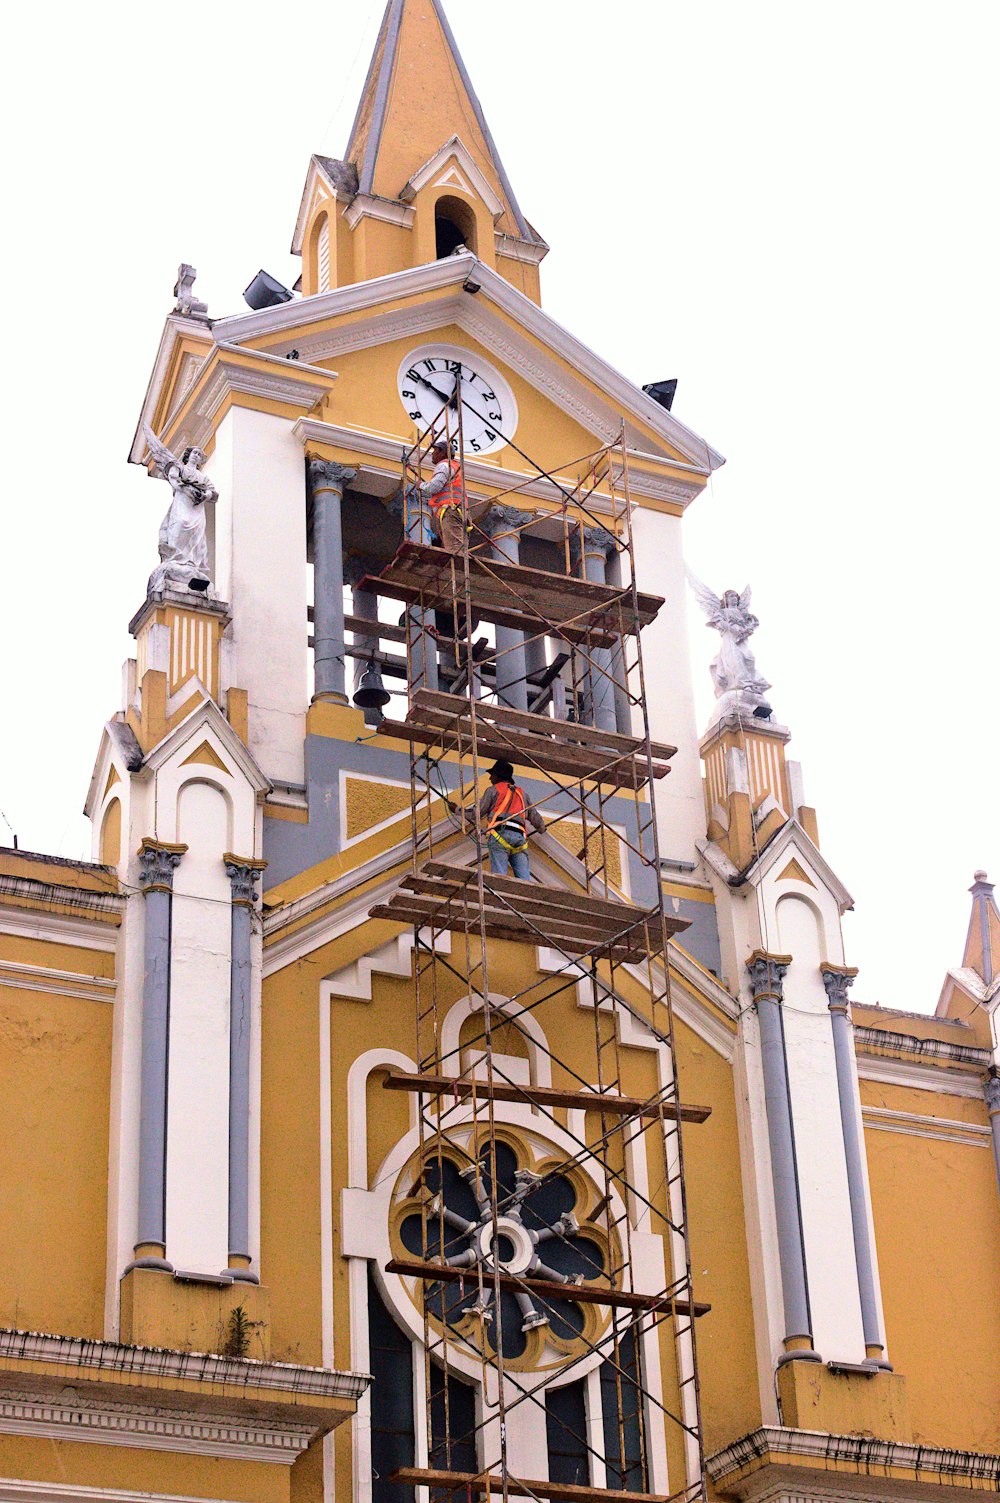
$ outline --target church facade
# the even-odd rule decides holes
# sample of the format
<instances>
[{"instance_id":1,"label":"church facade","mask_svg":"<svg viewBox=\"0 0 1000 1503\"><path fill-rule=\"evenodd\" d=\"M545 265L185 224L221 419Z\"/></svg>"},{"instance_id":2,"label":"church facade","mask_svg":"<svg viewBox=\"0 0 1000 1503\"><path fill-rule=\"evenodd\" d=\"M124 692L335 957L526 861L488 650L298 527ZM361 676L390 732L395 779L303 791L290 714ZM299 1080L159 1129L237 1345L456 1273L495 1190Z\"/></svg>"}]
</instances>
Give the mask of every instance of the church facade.
<instances>
[{"instance_id":1,"label":"church facade","mask_svg":"<svg viewBox=\"0 0 1000 1503\"><path fill-rule=\"evenodd\" d=\"M752 657L748 597L700 595L720 639L713 721L697 724L685 619L684 519L723 457L652 394L634 386L543 311L539 273L548 245L522 213L439 0L389 0L344 160L310 159L292 240L303 271L294 293L262 281L250 312L210 316L183 267L139 414L131 462L146 465L169 507L117 705L103 726L87 796L93 861L0 850L0 1499L259 1503L434 1503L496 1494L577 1503L606 1499L925 1500L1000 1492L1000 914L985 872L974 874L969 930L931 1016L867 1004L840 930L852 896L822 854L820 825ZM507 758L544 824L530 836L531 884L482 865L497 836L478 811L491 764ZM449 555L423 531L431 446L445 435L457 460L466 546Z\"/></svg>"}]
</instances>

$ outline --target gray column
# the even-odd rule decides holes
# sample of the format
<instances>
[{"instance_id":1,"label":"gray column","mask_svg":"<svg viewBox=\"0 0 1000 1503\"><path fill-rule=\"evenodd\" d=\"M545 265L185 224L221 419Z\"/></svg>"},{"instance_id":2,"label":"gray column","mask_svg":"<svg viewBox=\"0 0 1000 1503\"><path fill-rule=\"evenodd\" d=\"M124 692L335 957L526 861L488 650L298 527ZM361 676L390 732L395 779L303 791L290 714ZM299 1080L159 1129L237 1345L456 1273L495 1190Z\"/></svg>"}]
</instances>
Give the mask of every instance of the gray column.
<instances>
[{"instance_id":1,"label":"gray column","mask_svg":"<svg viewBox=\"0 0 1000 1503\"><path fill-rule=\"evenodd\" d=\"M137 1237L134 1260L127 1268L173 1269L166 1259L165 1201L172 890L173 874L187 848L145 839L139 852L140 882L144 897L144 963L141 1044Z\"/></svg>"},{"instance_id":2,"label":"gray column","mask_svg":"<svg viewBox=\"0 0 1000 1503\"><path fill-rule=\"evenodd\" d=\"M343 596L344 575L341 509L344 487L355 478L355 470L335 462L314 459L309 461L308 470L313 502L314 626L314 699L326 699L343 704L347 704L345 672L345 638Z\"/></svg>"},{"instance_id":3,"label":"gray column","mask_svg":"<svg viewBox=\"0 0 1000 1503\"><path fill-rule=\"evenodd\" d=\"M774 955L758 950L747 960L753 998L758 1017L782 1287L785 1332L784 1339L785 1350L778 1365L795 1360L822 1361L812 1346L811 1321L792 1117L782 1014L782 983L792 957Z\"/></svg>"},{"instance_id":4,"label":"gray column","mask_svg":"<svg viewBox=\"0 0 1000 1503\"><path fill-rule=\"evenodd\" d=\"M585 671L586 696L585 721L601 729L615 732L616 722L613 686L610 676L612 656L609 649L595 648L589 651L592 666ZM582 543L578 532L573 535L573 552L575 564L586 580L602 585L606 584L606 568L608 552L616 544L613 535L604 528L584 528Z\"/></svg>"},{"instance_id":5,"label":"gray column","mask_svg":"<svg viewBox=\"0 0 1000 1503\"><path fill-rule=\"evenodd\" d=\"M496 660L496 687L498 702L511 708L523 711L527 710L526 663L523 632L513 628L497 625L495 631L498 656ZM525 521L525 515L514 507L499 505L491 507L481 525L491 538L493 560L503 563L519 564L520 535L517 530Z\"/></svg>"},{"instance_id":6,"label":"gray column","mask_svg":"<svg viewBox=\"0 0 1000 1503\"><path fill-rule=\"evenodd\" d=\"M232 895L230 1022L228 1228L228 1273L237 1281L259 1284L258 1276L250 1271L251 1260L249 1226L250 1114L252 1006L252 942L253 918L257 897L256 885L267 862L226 854L226 872L230 879Z\"/></svg>"},{"instance_id":7,"label":"gray column","mask_svg":"<svg viewBox=\"0 0 1000 1503\"><path fill-rule=\"evenodd\" d=\"M632 707L629 697L627 684L626 645L624 638L619 638L611 654L611 671L614 681L612 687L616 728L619 733L632 736ZM617 546L608 553L606 564L606 582L618 588L622 587L622 555Z\"/></svg>"},{"instance_id":8,"label":"gray column","mask_svg":"<svg viewBox=\"0 0 1000 1503\"><path fill-rule=\"evenodd\" d=\"M526 674L538 674L543 673L547 665L545 638L540 636L533 636L526 639L524 644L525 670ZM537 686L530 684L526 684L526 697L529 704L538 691Z\"/></svg>"},{"instance_id":9,"label":"gray column","mask_svg":"<svg viewBox=\"0 0 1000 1503\"><path fill-rule=\"evenodd\" d=\"M985 1086L985 1093L990 1119L998 1185L1000 1191L1000 1077L994 1068L988 1077Z\"/></svg>"},{"instance_id":10,"label":"gray column","mask_svg":"<svg viewBox=\"0 0 1000 1503\"><path fill-rule=\"evenodd\" d=\"M867 1365L877 1368L892 1370L884 1358L884 1342L879 1319L862 1155L863 1151L856 1108L854 1064L850 1038L849 1006L847 992L857 974L857 969L824 964L820 969L828 999L833 1035L835 1060L859 1290Z\"/></svg>"},{"instance_id":11,"label":"gray column","mask_svg":"<svg viewBox=\"0 0 1000 1503\"><path fill-rule=\"evenodd\" d=\"M436 691L439 686L437 649L435 640L429 633L435 623L434 612L413 607L407 610L405 619L411 680L409 687L411 695L418 688ZM421 534L420 509L415 506L407 507L401 495L386 501L388 512L402 522L405 537L420 542Z\"/></svg>"}]
</instances>

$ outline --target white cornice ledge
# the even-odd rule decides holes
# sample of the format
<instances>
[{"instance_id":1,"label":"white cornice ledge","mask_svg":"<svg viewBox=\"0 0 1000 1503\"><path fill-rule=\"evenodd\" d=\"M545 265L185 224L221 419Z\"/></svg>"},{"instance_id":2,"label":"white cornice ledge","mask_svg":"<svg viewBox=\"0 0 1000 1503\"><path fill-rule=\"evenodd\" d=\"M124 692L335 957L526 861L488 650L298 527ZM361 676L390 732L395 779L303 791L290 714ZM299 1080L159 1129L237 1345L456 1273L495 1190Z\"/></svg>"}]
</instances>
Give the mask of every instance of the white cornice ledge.
<instances>
[{"instance_id":1,"label":"white cornice ledge","mask_svg":"<svg viewBox=\"0 0 1000 1503\"><path fill-rule=\"evenodd\" d=\"M969 1045L961 1045L931 1038L925 1038L857 1024L854 1027L855 1046L859 1053L903 1053L924 1058L987 1069L992 1061L990 1050Z\"/></svg>"},{"instance_id":2,"label":"white cornice ledge","mask_svg":"<svg viewBox=\"0 0 1000 1503\"><path fill-rule=\"evenodd\" d=\"M311 441L354 450L385 462L397 478L400 464L400 451L404 441L400 438L326 422L310 417L296 419L292 430L304 445ZM467 456L465 466L466 476L472 485L512 492L516 491L517 496L558 502L564 493L556 483L529 473L475 461ZM647 475L633 467L629 476L629 489L634 496L686 506L700 491L700 485L695 479L689 482L681 478ZM615 512L610 496L595 492L588 497L587 507L597 515L613 516ZM569 488L575 483L567 476L565 487ZM659 464L673 464L660 457Z\"/></svg>"},{"instance_id":3,"label":"white cornice ledge","mask_svg":"<svg viewBox=\"0 0 1000 1503\"><path fill-rule=\"evenodd\" d=\"M337 379L337 372L221 341L217 347L223 354L200 374L183 410L175 442L203 444L212 431L214 421L226 398L233 392L262 397L309 411Z\"/></svg>"},{"instance_id":4,"label":"white cornice ledge","mask_svg":"<svg viewBox=\"0 0 1000 1503\"><path fill-rule=\"evenodd\" d=\"M209 1353L187 1352L8 1329L0 1329L0 1360L50 1363L79 1369L85 1372L113 1372L156 1380L166 1379L237 1387L245 1393L266 1389L327 1398L357 1399L366 1391L371 1379L366 1374L246 1358L232 1358Z\"/></svg>"},{"instance_id":5,"label":"white cornice ledge","mask_svg":"<svg viewBox=\"0 0 1000 1503\"><path fill-rule=\"evenodd\" d=\"M764 1456L801 1457L805 1462L820 1461L829 1469L830 1463L854 1466L863 1477L877 1477L890 1468L921 1474L934 1473L957 1479L993 1484L993 1490L1000 1486L1000 1455L911 1444L858 1435L832 1435L827 1433L776 1427L761 1427L706 1459L706 1470L715 1483ZM838 1482L843 1486L847 1480L843 1472L838 1471ZM871 1498L884 1495L873 1492Z\"/></svg>"},{"instance_id":6,"label":"white cornice ledge","mask_svg":"<svg viewBox=\"0 0 1000 1503\"><path fill-rule=\"evenodd\" d=\"M118 916L123 911L126 895L111 891L103 893L81 888L49 883L36 879L4 874L0 874L0 904L6 899L45 905L57 904L91 913ZM109 881L117 881L115 877L109 873Z\"/></svg>"}]
</instances>

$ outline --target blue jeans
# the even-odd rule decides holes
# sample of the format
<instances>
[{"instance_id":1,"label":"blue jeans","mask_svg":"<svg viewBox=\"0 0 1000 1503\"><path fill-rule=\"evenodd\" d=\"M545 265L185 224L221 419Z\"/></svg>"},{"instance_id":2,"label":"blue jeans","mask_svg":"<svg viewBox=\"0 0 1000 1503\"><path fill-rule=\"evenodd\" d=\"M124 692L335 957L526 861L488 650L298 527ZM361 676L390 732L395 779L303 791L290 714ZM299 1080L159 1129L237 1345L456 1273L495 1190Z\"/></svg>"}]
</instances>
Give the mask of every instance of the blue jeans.
<instances>
[{"instance_id":1,"label":"blue jeans","mask_svg":"<svg viewBox=\"0 0 1000 1503\"><path fill-rule=\"evenodd\" d=\"M527 840L523 841L518 849L509 852L497 839L495 834L490 834L488 841L488 850L491 874L506 876L512 873L515 878L526 880L530 878L530 868L527 850ZM514 840L509 840L509 844L514 844Z\"/></svg>"},{"instance_id":2,"label":"blue jeans","mask_svg":"<svg viewBox=\"0 0 1000 1503\"><path fill-rule=\"evenodd\" d=\"M418 489L414 486L407 492L404 505L405 535L408 540L428 545L433 545L435 537L431 522L429 505L422 498Z\"/></svg>"}]
</instances>

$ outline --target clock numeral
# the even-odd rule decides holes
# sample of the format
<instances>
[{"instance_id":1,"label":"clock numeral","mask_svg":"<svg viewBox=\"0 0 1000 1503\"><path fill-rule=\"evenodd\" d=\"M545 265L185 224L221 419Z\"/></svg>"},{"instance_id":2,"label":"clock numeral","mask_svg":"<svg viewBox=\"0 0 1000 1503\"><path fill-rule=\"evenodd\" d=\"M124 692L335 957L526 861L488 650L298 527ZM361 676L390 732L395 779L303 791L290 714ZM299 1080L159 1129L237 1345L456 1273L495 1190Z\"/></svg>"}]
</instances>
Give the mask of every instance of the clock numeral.
<instances>
[{"instance_id":1,"label":"clock numeral","mask_svg":"<svg viewBox=\"0 0 1000 1503\"><path fill-rule=\"evenodd\" d=\"M432 372L436 371L437 367L433 358L428 358L423 361L424 368L429 371Z\"/></svg>"},{"instance_id":2,"label":"clock numeral","mask_svg":"<svg viewBox=\"0 0 1000 1503\"><path fill-rule=\"evenodd\" d=\"M458 376L464 376L464 369L460 361L451 360L446 363L448 371Z\"/></svg>"},{"instance_id":3,"label":"clock numeral","mask_svg":"<svg viewBox=\"0 0 1000 1503\"><path fill-rule=\"evenodd\" d=\"M488 441L492 442L496 440L498 436L496 432L489 428L485 428L485 435Z\"/></svg>"},{"instance_id":4,"label":"clock numeral","mask_svg":"<svg viewBox=\"0 0 1000 1503\"><path fill-rule=\"evenodd\" d=\"M415 368L411 368L406 373L407 379L417 384L421 379L420 373Z\"/></svg>"},{"instance_id":5,"label":"clock numeral","mask_svg":"<svg viewBox=\"0 0 1000 1503\"><path fill-rule=\"evenodd\" d=\"M489 389L484 389L484 395L489 402L494 402L497 400L495 391Z\"/></svg>"},{"instance_id":6,"label":"clock numeral","mask_svg":"<svg viewBox=\"0 0 1000 1503\"><path fill-rule=\"evenodd\" d=\"M403 399L407 399L416 400L416 392L412 390L404 389L401 394Z\"/></svg>"},{"instance_id":7,"label":"clock numeral","mask_svg":"<svg viewBox=\"0 0 1000 1503\"><path fill-rule=\"evenodd\" d=\"M503 416L501 412L497 411L491 411L487 414L491 422L503 422Z\"/></svg>"},{"instance_id":8,"label":"clock numeral","mask_svg":"<svg viewBox=\"0 0 1000 1503\"><path fill-rule=\"evenodd\" d=\"M471 439L469 446L474 452L478 453L481 447L478 439Z\"/></svg>"},{"instance_id":9,"label":"clock numeral","mask_svg":"<svg viewBox=\"0 0 1000 1503\"><path fill-rule=\"evenodd\" d=\"M422 413L418 410L410 410L408 415L412 421L418 422L422 420Z\"/></svg>"}]
</instances>

